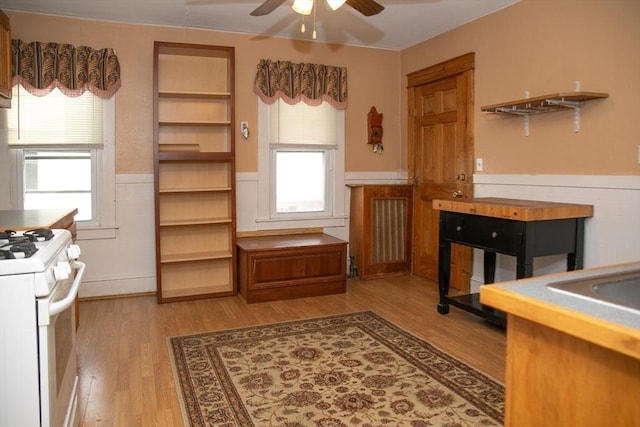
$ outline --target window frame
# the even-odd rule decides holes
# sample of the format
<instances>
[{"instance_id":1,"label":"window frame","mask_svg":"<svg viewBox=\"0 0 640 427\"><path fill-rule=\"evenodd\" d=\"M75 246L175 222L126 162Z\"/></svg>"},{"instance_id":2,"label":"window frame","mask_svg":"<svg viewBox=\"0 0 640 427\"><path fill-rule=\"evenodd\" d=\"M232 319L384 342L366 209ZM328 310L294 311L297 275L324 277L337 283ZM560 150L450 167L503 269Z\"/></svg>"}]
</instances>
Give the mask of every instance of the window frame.
<instances>
[{"instance_id":1,"label":"window frame","mask_svg":"<svg viewBox=\"0 0 640 427\"><path fill-rule=\"evenodd\" d=\"M115 95L110 98L102 98L103 108L103 144L102 148L90 147L79 147L69 146L68 149L73 150L87 149L91 152L92 160L92 192L93 218L90 220L76 221L79 238L115 238L116 223L115 158ZM24 205L24 151L34 151L35 148L15 148L9 147L8 149L13 165L11 173L12 186L11 191L15 209L21 209ZM37 147L38 151L59 150L66 148L59 145L53 147ZM95 180L95 194L93 186Z\"/></svg>"},{"instance_id":2,"label":"window frame","mask_svg":"<svg viewBox=\"0 0 640 427\"><path fill-rule=\"evenodd\" d=\"M322 145L306 146L276 145L270 145L270 155L271 161L270 168L271 190L271 217L275 219L286 219L302 215L308 217L325 217L331 215L333 211L333 176L332 172L335 159L335 148L331 148ZM316 211L277 212L277 161L276 157L279 152L286 153L297 152L306 153L319 152L323 154L324 184L325 192L324 209Z\"/></svg>"},{"instance_id":3,"label":"window frame","mask_svg":"<svg viewBox=\"0 0 640 427\"><path fill-rule=\"evenodd\" d=\"M92 218L87 220L74 220L79 225L99 225L101 217L98 200L100 195L97 170L99 170L98 166L100 159L100 150L93 148L74 147L64 148L55 148L15 148L17 157L18 167L15 169L22 172L16 177L18 182L17 202L18 206L24 208L24 196L26 191L24 178L25 174L25 167L26 153L31 151L46 152L53 151L57 152L66 151L72 152L85 151L89 151L91 166L91 206Z\"/></svg>"},{"instance_id":4,"label":"window frame","mask_svg":"<svg viewBox=\"0 0 640 427\"><path fill-rule=\"evenodd\" d=\"M342 227L346 225L345 202L344 161L345 127L345 110L337 110L336 121L336 144L332 145L312 144L272 144L269 140L271 122L270 117L270 105L258 99L258 216L256 220L258 230L265 230L320 227ZM276 213L275 182L275 152L279 150L290 151L294 150L307 151L324 151L327 171L325 179L327 184L326 188L327 206L325 211L319 212L300 212Z\"/></svg>"}]
</instances>

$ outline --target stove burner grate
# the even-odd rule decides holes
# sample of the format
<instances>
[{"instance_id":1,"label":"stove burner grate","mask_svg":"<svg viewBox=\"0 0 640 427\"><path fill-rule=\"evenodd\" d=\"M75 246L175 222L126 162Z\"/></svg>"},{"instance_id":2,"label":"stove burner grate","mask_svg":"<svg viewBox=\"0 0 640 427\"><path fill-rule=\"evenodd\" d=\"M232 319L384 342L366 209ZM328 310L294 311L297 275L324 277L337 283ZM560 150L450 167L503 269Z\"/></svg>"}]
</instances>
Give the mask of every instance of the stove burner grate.
<instances>
[{"instance_id":1,"label":"stove burner grate","mask_svg":"<svg viewBox=\"0 0 640 427\"><path fill-rule=\"evenodd\" d=\"M38 242L47 241L53 238L54 234L52 230L48 229L35 229L33 230L25 231L20 234L15 231L11 230L0 231L0 240L5 240L10 243L27 241L32 242Z\"/></svg>"},{"instance_id":2,"label":"stove burner grate","mask_svg":"<svg viewBox=\"0 0 640 427\"><path fill-rule=\"evenodd\" d=\"M36 246L33 242L27 241L20 241L18 242L13 242L0 246L0 259L15 259L28 258L32 256L38 250Z\"/></svg>"},{"instance_id":3,"label":"stove burner grate","mask_svg":"<svg viewBox=\"0 0 640 427\"><path fill-rule=\"evenodd\" d=\"M54 234L52 230L48 229L33 229L35 230L26 231L22 234L29 237L30 241L36 241L38 242L43 241L47 241L53 238Z\"/></svg>"}]
</instances>

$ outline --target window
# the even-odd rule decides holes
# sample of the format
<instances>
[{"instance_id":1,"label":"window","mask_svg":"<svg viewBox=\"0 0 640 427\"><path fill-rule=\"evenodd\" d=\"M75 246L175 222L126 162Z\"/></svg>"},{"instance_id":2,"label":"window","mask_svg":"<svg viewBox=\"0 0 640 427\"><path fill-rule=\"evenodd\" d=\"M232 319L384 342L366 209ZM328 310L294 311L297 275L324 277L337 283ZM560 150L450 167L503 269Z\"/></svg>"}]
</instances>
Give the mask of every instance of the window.
<instances>
[{"instance_id":1,"label":"window","mask_svg":"<svg viewBox=\"0 0 640 427\"><path fill-rule=\"evenodd\" d=\"M91 221L94 217L95 208L93 196L96 187L93 172L96 168L94 163L95 154L90 150L22 150L23 170L23 209L64 208L70 208L75 207L79 210L75 221Z\"/></svg>"},{"instance_id":2,"label":"window","mask_svg":"<svg viewBox=\"0 0 640 427\"><path fill-rule=\"evenodd\" d=\"M14 189L17 207L25 209L78 209L78 214L75 218L79 225L92 226L113 224L114 214L107 200L113 200L114 186L114 158L113 154L114 108L113 98L106 101L88 92L78 97L67 97L56 89L43 97L33 96L16 84L13 89L13 104L7 115L8 129L8 144L12 150L15 163Z\"/></svg>"},{"instance_id":3,"label":"window","mask_svg":"<svg viewBox=\"0 0 640 427\"><path fill-rule=\"evenodd\" d=\"M324 103L315 107L300 102L292 106L279 100L271 105L259 101L260 138L259 143L259 229L337 226L344 226L344 112Z\"/></svg>"},{"instance_id":4,"label":"window","mask_svg":"<svg viewBox=\"0 0 640 427\"><path fill-rule=\"evenodd\" d=\"M275 176L275 205L277 214L288 213L319 212L326 212L328 208L327 192L328 188L327 183L327 153L322 151L292 150L276 148L273 153Z\"/></svg>"}]
</instances>

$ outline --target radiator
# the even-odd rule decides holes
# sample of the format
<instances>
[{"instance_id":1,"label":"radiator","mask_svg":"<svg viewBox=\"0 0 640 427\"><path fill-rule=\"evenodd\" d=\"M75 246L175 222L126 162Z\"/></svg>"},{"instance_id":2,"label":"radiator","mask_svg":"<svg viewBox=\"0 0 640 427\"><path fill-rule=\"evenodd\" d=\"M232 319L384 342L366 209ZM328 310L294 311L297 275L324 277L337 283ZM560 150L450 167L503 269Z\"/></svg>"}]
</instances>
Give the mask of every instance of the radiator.
<instances>
[{"instance_id":1,"label":"radiator","mask_svg":"<svg viewBox=\"0 0 640 427\"><path fill-rule=\"evenodd\" d=\"M373 246L372 250L373 264L405 261L405 250L406 246L405 237L405 215L407 199L375 199L373 202Z\"/></svg>"}]
</instances>

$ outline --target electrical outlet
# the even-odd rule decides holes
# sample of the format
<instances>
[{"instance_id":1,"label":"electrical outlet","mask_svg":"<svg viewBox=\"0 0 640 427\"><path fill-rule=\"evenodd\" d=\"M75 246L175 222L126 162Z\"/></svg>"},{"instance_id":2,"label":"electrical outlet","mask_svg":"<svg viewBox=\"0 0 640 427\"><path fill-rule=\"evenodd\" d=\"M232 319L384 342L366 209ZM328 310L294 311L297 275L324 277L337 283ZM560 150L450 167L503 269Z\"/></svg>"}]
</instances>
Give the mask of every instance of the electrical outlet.
<instances>
[{"instance_id":1,"label":"electrical outlet","mask_svg":"<svg viewBox=\"0 0 640 427\"><path fill-rule=\"evenodd\" d=\"M476 162L475 166L476 172L482 172L483 170L483 159L481 158L476 158Z\"/></svg>"}]
</instances>

